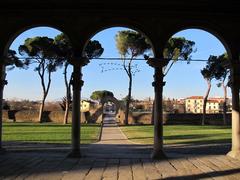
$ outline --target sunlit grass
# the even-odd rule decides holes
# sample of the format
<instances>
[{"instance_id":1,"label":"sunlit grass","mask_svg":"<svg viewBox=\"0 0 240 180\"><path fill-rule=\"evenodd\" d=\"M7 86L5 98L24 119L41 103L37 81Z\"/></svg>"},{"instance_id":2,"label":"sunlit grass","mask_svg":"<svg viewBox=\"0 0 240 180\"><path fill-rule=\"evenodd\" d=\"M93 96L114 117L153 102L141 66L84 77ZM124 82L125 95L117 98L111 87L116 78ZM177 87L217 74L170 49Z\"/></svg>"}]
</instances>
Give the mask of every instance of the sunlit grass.
<instances>
[{"instance_id":1,"label":"sunlit grass","mask_svg":"<svg viewBox=\"0 0 240 180\"><path fill-rule=\"evenodd\" d=\"M39 123L3 123L3 141L14 141L31 142L52 143L68 143L68 145L71 141L71 126L70 124L66 125L47 123L37 124ZM96 124L82 124L81 127L81 143L84 144L92 143L98 141L100 130L100 125Z\"/></svg>"},{"instance_id":2,"label":"sunlit grass","mask_svg":"<svg viewBox=\"0 0 240 180\"><path fill-rule=\"evenodd\" d=\"M165 125L164 128L164 143L167 144L179 144L200 143L224 143L231 142L231 127L229 126L215 126L183 125ZM147 144L152 144L153 142L153 126L151 125L147 125L145 126L122 126L121 128L128 138L134 142L138 143Z\"/></svg>"}]
</instances>

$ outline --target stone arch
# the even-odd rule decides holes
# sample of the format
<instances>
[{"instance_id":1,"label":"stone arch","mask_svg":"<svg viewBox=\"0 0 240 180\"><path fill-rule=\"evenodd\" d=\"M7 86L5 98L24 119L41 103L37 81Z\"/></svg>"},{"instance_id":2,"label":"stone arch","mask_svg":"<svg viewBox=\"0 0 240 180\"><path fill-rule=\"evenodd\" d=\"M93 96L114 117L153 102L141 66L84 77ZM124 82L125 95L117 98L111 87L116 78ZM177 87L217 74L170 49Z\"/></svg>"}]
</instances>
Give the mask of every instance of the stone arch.
<instances>
[{"instance_id":1,"label":"stone arch","mask_svg":"<svg viewBox=\"0 0 240 180\"><path fill-rule=\"evenodd\" d=\"M35 28L39 28L44 27L54 29L59 31L63 33L69 38L70 42L71 42L70 36L68 36L68 35L65 31L65 29L58 26L57 25L53 25L49 23L40 23L38 24L25 25L15 28L15 30L11 33L9 35L7 40L6 38L6 43L4 49L4 54L6 54L14 40L23 33L27 31Z\"/></svg>"},{"instance_id":2,"label":"stone arch","mask_svg":"<svg viewBox=\"0 0 240 180\"><path fill-rule=\"evenodd\" d=\"M118 114L120 108L120 104L118 100L113 96L106 96L102 98L101 102L102 106L106 103L109 102L109 101L114 103L116 107L115 114L115 115Z\"/></svg>"},{"instance_id":3,"label":"stone arch","mask_svg":"<svg viewBox=\"0 0 240 180\"><path fill-rule=\"evenodd\" d=\"M226 50L227 54L229 55L230 59L230 61L232 56L231 49L227 41L225 38L224 34L217 28L214 26L207 24L195 23L197 24L185 24L183 23L182 25L178 25L173 27L170 26L167 33L165 34L166 38L163 38L168 41L172 36L179 32L190 29L195 29L204 31L208 33L209 33L215 37L219 40ZM166 41L165 44L167 43Z\"/></svg>"},{"instance_id":4,"label":"stone arch","mask_svg":"<svg viewBox=\"0 0 240 180\"><path fill-rule=\"evenodd\" d=\"M123 21L117 22L105 22L101 24L95 25L94 27L91 23L91 30L89 34L87 35L87 39L85 43L84 48L85 48L89 40L93 37L100 32L101 32L108 29L118 27L128 28L132 30L136 31L140 33L147 38L151 46L151 48L153 52L153 56L155 57L155 47L153 41L154 36L150 33L142 26L130 21L131 22L129 22L125 20L122 22Z\"/></svg>"}]
</instances>

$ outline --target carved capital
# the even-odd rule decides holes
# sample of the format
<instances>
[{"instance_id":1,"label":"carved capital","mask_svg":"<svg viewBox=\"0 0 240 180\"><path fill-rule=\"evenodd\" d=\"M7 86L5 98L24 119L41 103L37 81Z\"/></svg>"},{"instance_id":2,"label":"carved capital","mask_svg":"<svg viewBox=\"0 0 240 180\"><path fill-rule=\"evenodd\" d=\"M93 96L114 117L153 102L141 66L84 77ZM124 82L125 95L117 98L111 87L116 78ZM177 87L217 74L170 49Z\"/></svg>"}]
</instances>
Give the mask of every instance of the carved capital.
<instances>
[{"instance_id":1,"label":"carved capital","mask_svg":"<svg viewBox=\"0 0 240 180\"><path fill-rule=\"evenodd\" d=\"M69 59L69 63L75 66L79 66L82 67L86 65L90 62L89 59L90 58L84 57L80 57L74 56Z\"/></svg>"},{"instance_id":2,"label":"carved capital","mask_svg":"<svg viewBox=\"0 0 240 180\"><path fill-rule=\"evenodd\" d=\"M147 64L152 67L155 68L162 68L168 64L169 62L170 61L166 59L152 58L148 58L147 60Z\"/></svg>"}]
</instances>

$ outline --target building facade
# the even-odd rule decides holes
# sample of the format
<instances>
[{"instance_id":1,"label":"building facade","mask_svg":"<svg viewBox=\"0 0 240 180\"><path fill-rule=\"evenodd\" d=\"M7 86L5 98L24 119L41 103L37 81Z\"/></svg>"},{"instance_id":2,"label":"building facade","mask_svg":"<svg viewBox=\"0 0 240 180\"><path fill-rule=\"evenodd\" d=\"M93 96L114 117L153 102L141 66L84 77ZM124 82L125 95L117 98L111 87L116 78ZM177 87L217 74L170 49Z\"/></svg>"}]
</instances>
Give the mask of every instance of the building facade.
<instances>
[{"instance_id":1,"label":"building facade","mask_svg":"<svg viewBox=\"0 0 240 180\"><path fill-rule=\"evenodd\" d=\"M192 97L187 97L185 100L185 107L186 113L203 113L203 104L204 100L203 96L190 96ZM215 98L211 97L213 98L209 98L206 105L206 113L221 113L223 110L223 106L224 98ZM227 107L231 107L230 106L229 101L227 101ZM231 108L227 108L229 109Z\"/></svg>"}]
</instances>

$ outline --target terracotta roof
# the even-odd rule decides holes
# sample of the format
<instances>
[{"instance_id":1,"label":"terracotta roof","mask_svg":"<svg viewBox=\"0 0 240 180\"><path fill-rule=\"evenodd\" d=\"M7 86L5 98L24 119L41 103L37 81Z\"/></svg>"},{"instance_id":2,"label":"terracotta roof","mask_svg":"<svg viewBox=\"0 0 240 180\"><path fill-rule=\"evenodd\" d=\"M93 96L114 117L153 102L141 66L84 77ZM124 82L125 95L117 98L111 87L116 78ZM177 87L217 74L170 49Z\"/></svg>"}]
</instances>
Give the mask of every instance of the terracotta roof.
<instances>
[{"instance_id":1,"label":"terracotta roof","mask_svg":"<svg viewBox=\"0 0 240 180\"><path fill-rule=\"evenodd\" d=\"M203 96L190 96L192 97L188 97L185 99L203 99Z\"/></svg>"},{"instance_id":2,"label":"terracotta roof","mask_svg":"<svg viewBox=\"0 0 240 180\"><path fill-rule=\"evenodd\" d=\"M224 101L224 99L222 98L209 98L208 101L209 102L219 103Z\"/></svg>"}]
</instances>

